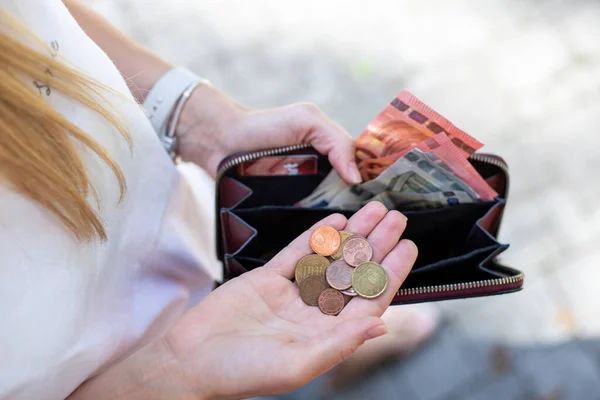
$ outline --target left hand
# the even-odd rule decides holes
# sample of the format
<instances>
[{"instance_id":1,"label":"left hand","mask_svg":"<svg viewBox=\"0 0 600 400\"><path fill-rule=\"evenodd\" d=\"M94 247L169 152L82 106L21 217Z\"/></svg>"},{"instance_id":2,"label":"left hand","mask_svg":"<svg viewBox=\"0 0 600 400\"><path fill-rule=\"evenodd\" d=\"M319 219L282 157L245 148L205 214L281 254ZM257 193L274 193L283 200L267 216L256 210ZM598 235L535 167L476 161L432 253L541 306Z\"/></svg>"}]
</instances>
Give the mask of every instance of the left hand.
<instances>
[{"instance_id":1,"label":"left hand","mask_svg":"<svg viewBox=\"0 0 600 400\"><path fill-rule=\"evenodd\" d=\"M177 127L177 135L179 139L179 152L184 159L198 164L215 178L219 162L228 155L237 152L272 148L301 143L308 143L323 154L328 155L330 162L342 178L349 183L359 183L361 179L355 161L354 141L346 131L326 116L314 104L296 104L275 109L259 110L248 109L235 102L213 88L202 84L195 90L185 106Z\"/></svg>"}]
</instances>

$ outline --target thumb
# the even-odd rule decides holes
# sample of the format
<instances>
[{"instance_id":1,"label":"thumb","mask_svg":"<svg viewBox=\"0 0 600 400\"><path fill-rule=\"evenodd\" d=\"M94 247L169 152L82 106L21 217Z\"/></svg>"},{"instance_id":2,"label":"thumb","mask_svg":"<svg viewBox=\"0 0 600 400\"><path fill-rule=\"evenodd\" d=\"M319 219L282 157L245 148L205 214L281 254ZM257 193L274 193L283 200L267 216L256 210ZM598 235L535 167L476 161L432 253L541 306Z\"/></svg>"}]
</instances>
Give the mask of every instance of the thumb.
<instances>
[{"instance_id":1,"label":"thumb","mask_svg":"<svg viewBox=\"0 0 600 400\"><path fill-rule=\"evenodd\" d=\"M348 358L367 340L381 336L387 333L387 329L383 320L377 317L365 317L363 318L352 319L341 322L331 329L313 338L306 342L304 348L298 350L303 353L303 357L297 358L309 361L311 365L306 366L311 379L321 375Z\"/></svg>"}]
</instances>

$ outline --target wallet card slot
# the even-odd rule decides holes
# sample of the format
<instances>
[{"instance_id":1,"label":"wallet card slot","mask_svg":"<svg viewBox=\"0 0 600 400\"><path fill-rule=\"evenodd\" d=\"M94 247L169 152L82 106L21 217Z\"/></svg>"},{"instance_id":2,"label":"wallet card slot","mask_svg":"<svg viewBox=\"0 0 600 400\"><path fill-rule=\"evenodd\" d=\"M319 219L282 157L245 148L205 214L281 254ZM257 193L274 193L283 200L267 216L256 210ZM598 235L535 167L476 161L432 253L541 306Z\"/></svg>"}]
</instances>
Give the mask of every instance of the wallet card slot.
<instances>
[{"instance_id":1,"label":"wallet card slot","mask_svg":"<svg viewBox=\"0 0 600 400\"><path fill-rule=\"evenodd\" d=\"M489 260L491 256L495 256L504 249L500 245L475 250L463 255L446 259L436 263L417 269L412 270L401 287L404 289L445 285L479 281L498 278L498 276L485 268L481 268L481 264Z\"/></svg>"},{"instance_id":2,"label":"wallet card slot","mask_svg":"<svg viewBox=\"0 0 600 400\"><path fill-rule=\"evenodd\" d=\"M236 257L232 257L247 271L250 271L256 268L261 267L268 262L268 260L260 259L250 257L234 256Z\"/></svg>"},{"instance_id":3,"label":"wallet card slot","mask_svg":"<svg viewBox=\"0 0 600 400\"><path fill-rule=\"evenodd\" d=\"M241 177L235 178L252 191L252 195L247 198L239 205L245 208L249 208L268 205L281 206L292 205L309 196L325 177L325 174L320 173L313 175L275 176L253 176Z\"/></svg>"},{"instance_id":4,"label":"wallet card slot","mask_svg":"<svg viewBox=\"0 0 600 400\"><path fill-rule=\"evenodd\" d=\"M225 176L222 179L219 186L219 203L222 208L233 209L241 203L252 194L252 190L245 185L233 178Z\"/></svg>"},{"instance_id":5,"label":"wallet card slot","mask_svg":"<svg viewBox=\"0 0 600 400\"><path fill-rule=\"evenodd\" d=\"M327 216L333 213L331 210L323 209L308 209L291 207L271 206L248 209L241 209L237 211L242 219L257 229L256 237L239 252L239 256L263 259L269 259L284 248L292 241L313 225Z\"/></svg>"},{"instance_id":6,"label":"wallet card slot","mask_svg":"<svg viewBox=\"0 0 600 400\"><path fill-rule=\"evenodd\" d=\"M248 271L248 269L238 260L234 257L229 254L224 256L224 263L228 272L231 276L238 276Z\"/></svg>"},{"instance_id":7,"label":"wallet card slot","mask_svg":"<svg viewBox=\"0 0 600 400\"><path fill-rule=\"evenodd\" d=\"M442 260L466 254L478 246L469 242L468 237L478 219L482 217L496 203L490 202L481 203L461 204L446 208L427 210L417 210L404 212L408 219L407 227L402 237L413 240L419 249L419 255L414 267L416 269L430 265ZM482 243L480 247L486 246L494 243Z\"/></svg>"},{"instance_id":8,"label":"wallet card slot","mask_svg":"<svg viewBox=\"0 0 600 400\"><path fill-rule=\"evenodd\" d=\"M229 210L221 210L220 216L223 236L222 241L224 245L224 250L225 256L236 254L249 244L255 238L257 231L237 215Z\"/></svg>"},{"instance_id":9,"label":"wallet card slot","mask_svg":"<svg viewBox=\"0 0 600 400\"><path fill-rule=\"evenodd\" d=\"M488 211L488 212L479 219L477 221L471 232L467 241L471 246L478 247L482 247L488 244L497 242L496 238L498 233L501 220L505 205L505 201L500 198Z\"/></svg>"},{"instance_id":10,"label":"wallet card slot","mask_svg":"<svg viewBox=\"0 0 600 400\"><path fill-rule=\"evenodd\" d=\"M483 203L461 204L449 208L411 211L404 213L408 218L408 223L403 237L413 240L419 249L419 256L414 268L418 269L435 263L442 260L466 254L473 250L475 245L467 243L467 239L477 220L484 216L495 203ZM355 212L346 210L301 208L280 206L265 206L261 207L237 209L236 213L251 226L257 230L256 237L241 250L237 255L265 259L269 259L269 254L275 254L310 227L327 216L334 213L340 213L350 217ZM498 243L492 240L492 242L479 243L480 247Z\"/></svg>"}]
</instances>

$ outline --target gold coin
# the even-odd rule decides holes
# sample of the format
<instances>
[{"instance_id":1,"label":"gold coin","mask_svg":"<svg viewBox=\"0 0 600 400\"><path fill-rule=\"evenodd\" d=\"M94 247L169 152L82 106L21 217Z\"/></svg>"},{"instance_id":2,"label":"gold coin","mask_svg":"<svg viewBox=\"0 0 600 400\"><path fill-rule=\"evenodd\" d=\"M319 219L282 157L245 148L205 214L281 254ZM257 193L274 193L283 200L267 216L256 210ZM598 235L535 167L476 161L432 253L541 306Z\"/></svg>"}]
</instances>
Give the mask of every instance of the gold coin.
<instances>
[{"instance_id":1,"label":"gold coin","mask_svg":"<svg viewBox=\"0 0 600 400\"><path fill-rule=\"evenodd\" d=\"M346 231L339 231L339 232L341 239L341 244L337 251L332 255L331 256L334 260L338 260L342 258L343 257L342 248L346 240L351 237L354 236L354 233Z\"/></svg>"},{"instance_id":2,"label":"gold coin","mask_svg":"<svg viewBox=\"0 0 600 400\"><path fill-rule=\"evenodd\" d=\"M298 286L306 277L313 275L325 277L325 272L330 263L326 257L315 254L310 254L300 259L296 266L295 273L295 279Z\"/></svg>"},{"instance_id":3,"label":"gold coin","mask_svg":"<svg viewBox=\"0 0 600 400\"><path fill-rule=\"evenodd\" d=\"M321 276L312 275L308 277L301 282L300 286L300 296L304 303L310 306L317 306L319 302L319 297L323 291L329 287L325 279Z\"/></svg>"},{"instance_id":4,"label":"gold coin","mask_svg":"<svg viewBox=\"0 0 600 400\"><path fill-rule=\"evenodd\" d=\"M388 283L388 277L384 268L375 262L364 262L356 267L352 276L352 286L358 295L364 298L375 298L381 295L387 287Z\"/></svg>"}]
</instances>

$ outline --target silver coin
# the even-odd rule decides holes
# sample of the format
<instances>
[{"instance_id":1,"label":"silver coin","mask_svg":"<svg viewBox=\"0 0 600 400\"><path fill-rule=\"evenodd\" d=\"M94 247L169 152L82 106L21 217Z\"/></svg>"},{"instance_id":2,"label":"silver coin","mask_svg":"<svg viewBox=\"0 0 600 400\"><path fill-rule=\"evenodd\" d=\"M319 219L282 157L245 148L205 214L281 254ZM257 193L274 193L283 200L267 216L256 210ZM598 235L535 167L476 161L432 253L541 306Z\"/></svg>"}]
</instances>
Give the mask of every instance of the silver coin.
<instances>
[{"instance_id":1,"label":"silver coin","mask_svg":"<svg viewBox=\"0 0 600 400\"><path fill-rule=\"evenodd\" d=\"M353 288L349 288L349 289L341 291L341 293L347 296L349 296L354 297L358 295L354 290Z\"/></svg>"}]
</instances>

